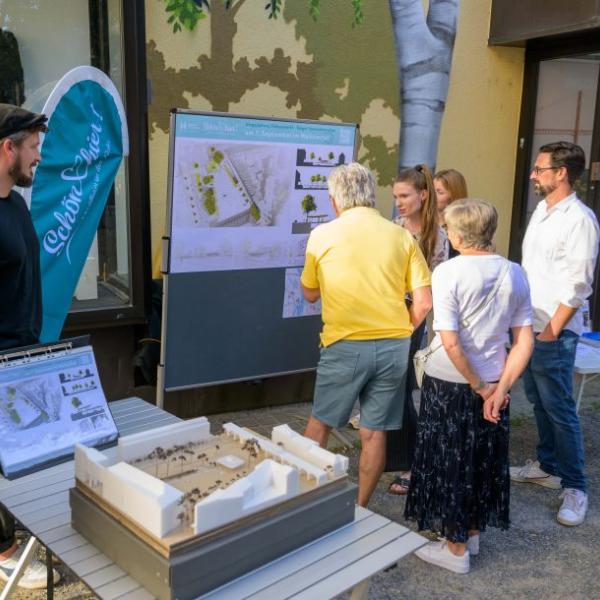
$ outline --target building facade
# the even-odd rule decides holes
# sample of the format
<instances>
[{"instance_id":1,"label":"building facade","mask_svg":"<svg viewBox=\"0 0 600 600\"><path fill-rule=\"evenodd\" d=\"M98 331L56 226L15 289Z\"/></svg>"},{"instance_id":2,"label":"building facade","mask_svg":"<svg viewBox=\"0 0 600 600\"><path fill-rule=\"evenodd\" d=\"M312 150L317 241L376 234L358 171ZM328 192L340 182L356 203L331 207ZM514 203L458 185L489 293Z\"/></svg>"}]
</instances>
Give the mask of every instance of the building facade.
<instances>
[{"instance_id":1,"label":"building facade","mask_svg":"<svg viewBox=\"0 0 600 600\"><path fill-rule=\"evenodd\" d=\"M122 93L129 123L132 150L117 178L86 267L99 284L93 293L75 295L64 334L91 332L108 397L115 399L132 392L136 385L132 361L152 309L151 262L159 253L166 215L169 113L173 107L279 117L360 123L361 140L357 158L373 170L378 180L378 206L384 215L392 212L391 183L395 174L399 127L399 86L388 2L364 2L364 23L352 28L353 9L349 0L324 1L316 22L302 0L284 3L279 19L268 19L262 3L234 0L229 11L222 2L212 2L212 11L191 30L173 31L168 2L135 0L0 0L0 76L3 100L39 111L55 82L72 67L87 63L106 71ZM533 203L527 175L538 146L551 139L571 139L584 146L590 162L579 191L586 202L597 209L596 179L600 177L600 102L598 96L600 53L599 3L595 0L574 0L567 8L556 0L532 0L525 8L516 0L462 0L448 97L439 146L437 169L456 168L466 176L471 196L484 198L495 204L501 214L497 242L499 251L518 259L521 240ZM255 384L238 384L175 394L180 415L311 398L312 375L276 378Z\"/></svg>"}]
</instances>

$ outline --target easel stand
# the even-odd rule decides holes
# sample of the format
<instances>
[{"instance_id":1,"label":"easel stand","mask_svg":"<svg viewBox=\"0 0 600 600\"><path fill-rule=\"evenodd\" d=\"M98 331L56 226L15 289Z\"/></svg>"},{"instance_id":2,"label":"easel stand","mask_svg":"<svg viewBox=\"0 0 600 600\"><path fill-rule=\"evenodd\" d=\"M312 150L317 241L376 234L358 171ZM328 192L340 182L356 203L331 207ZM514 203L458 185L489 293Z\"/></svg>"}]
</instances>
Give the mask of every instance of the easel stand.
<instances>
[{"instance_id":1,"label":"easel stand","mask_svg":"<svg viewBox=\"0 0 600 600\"><path fill-rule=\"evenodd\" d=\"M48 423L55 427L54 433L61 435L66 432L68 440L80 439L89 444L108 444L117 437L117 429L103 394L88 335L51 344L38 344L0 353L0 371L3 403L7 404L13 420L18 426L1 426L0 438L4 441L0 448L0 458L3 473L7 480L17 480L14 485L22 487L23 476L72 459L70 441L61 445L60 441L47 446L36 445L37 439L43 439ZM0 600L9 598L31 562L40 543L35 535L31 535L25 546L14 570L0 594ZM46 545L47 589L47 598L53 599L54 583L53 554ZM18 411L24 407L28 407L24 414L30 416L34 406L44 415L45 419L30 418L29 427L18 427L22 418ZM92 419L97 419L96 438L86 430L76 428L82 423L95 423ZM15 449L17 453L26 447L30 456L15 460ZM13 512L10 503L2 500L7 509ZM33 386L28 382L40 380L41 384ZM50 413L48 398L53 402ZM112 423L114 433L109 429Z\"/></svg>"}]
</instances>

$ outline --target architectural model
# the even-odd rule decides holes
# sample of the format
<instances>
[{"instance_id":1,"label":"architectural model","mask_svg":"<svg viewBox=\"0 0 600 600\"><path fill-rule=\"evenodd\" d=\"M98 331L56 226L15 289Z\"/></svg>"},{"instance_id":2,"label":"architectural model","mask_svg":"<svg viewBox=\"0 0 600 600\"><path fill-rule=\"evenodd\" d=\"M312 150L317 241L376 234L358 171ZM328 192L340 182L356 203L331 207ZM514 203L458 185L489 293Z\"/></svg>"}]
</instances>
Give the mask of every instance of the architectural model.
<instances>
[{"instance_id":1,"label":"architectural model","mask_svg":"<svg viewBox=\"0 0 600 600\"><path fill-rule=\"evenodd\" d=\"M211 435L208 419L203 417L120 438L116 450L104 452L78 444L75 450L75 472L78 490L110 511L124 517L126 521L167 545L183 541L216 529L335 481L347 477L348 458L320 448L317 443L296 433L286 425L274 427L270 440L232 423L225 424L221 435Z\"/></svg>"}]
</instances>

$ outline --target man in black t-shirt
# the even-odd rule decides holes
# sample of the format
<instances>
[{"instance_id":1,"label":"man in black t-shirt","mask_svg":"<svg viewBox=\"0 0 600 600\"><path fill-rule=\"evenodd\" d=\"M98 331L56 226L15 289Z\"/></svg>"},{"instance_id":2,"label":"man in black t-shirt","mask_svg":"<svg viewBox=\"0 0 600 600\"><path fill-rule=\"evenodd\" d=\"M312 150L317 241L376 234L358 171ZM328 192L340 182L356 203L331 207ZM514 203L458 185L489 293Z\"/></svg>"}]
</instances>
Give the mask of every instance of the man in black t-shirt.
<instances>
[{"instance_id":1,"label":"man in black t-shirt","mask_svg":"<svg viewBox=\"0 0 600 600\"><path fill-rule=\"evenodd\" d=\"M9 104L0 104L0 351L37 343L41 329L42 318L39 244L27 206L22 196L13 190L13 186L28 187L32 185L34 168L41 158L39 151L39 134L46 131L47 117ZM9 512L0 507L0 579L7 580L15 569L22 552L15 539L15 522ZM46 587L46 567L38 561L31 561L17 585L29 589ZM61 576L54 570L54 582L58 581Z\"/></svg>"}]
</instances>

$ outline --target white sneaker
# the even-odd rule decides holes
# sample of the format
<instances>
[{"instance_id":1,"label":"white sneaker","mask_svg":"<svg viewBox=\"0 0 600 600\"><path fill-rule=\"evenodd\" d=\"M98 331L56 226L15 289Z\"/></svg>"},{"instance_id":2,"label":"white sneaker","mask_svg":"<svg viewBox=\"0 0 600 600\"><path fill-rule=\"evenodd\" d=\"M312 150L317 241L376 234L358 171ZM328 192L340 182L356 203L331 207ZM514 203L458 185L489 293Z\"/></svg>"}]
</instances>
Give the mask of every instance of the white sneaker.
<instances>
[{"instance_id":1,"label":"white sneaker","mask_svg":"<svg viewBox=\"0 0 600 600\"><path fill-rule=\"evenodd\" d=\"M469 537L466 546L470 556L477 556L479 553L479 546L480 538L479 534L477 534Z\"/></svg>"},{"instance_id":2,"label":"white sneaker","mask_svg":"<svg viewBox=\"0 0 600 600\"><path fill-rule=\"evenodd\" d=\"M586 493L580 490L569 488L565 488L560 497L563 501L557 515L558 522L567 526L576 526L582 524L585 518L588 506L588 497Z\"/></svg>"},{"instance_id":3,"label":"white sneaker","mask_svg":"<svg viewBox=\"0 0 600 600\"><path fill-rule=\"evenodd\" d=\"M469 573L470 563L470 556L468 548L462 557L455 555L449 550L447 540L443 540L438 542L431 542L415 551L415 555L424 561L457 573L464 574Z\"/></svg>"},{"instance_id":4,"label":"white sneaker","mask_svg":"<svg viewBox=\"0 0 600 600\"><path fill-rule=\"evenodd\" d=\"M466 546L470 556L475 556L479 554L479 540L480 542L479 534L468 537L466 544ZM446 537L440 537L437 541L447 541Z\"/></svg>"},{"instance_id":5,"label":"white sneaker","mask_svg":"<svg viewBox=\"0 0 600 600\"><path fill-rule=\"evenodd\" d=\"M31 560L18 583L18 587L29 589L44 589L47 585L47 572L45 564L37 560ZM0 579L7 582L15 569L24 549L24 546L19 546L9 558L0 561ZM54 585L60 581L60 574L53 568Z\"/></svg>"},{"instance_id":6,"label":"white sneaker","mask_svg":"<svg viewBox=\"0 0 600 600\"><path fill-rule=\"evenodd\" d=\"M360 430L360 412L357 412L349 421L349 426L356 430Z\"/></svg>"},{"instance_id":7,"label":"white sneaker","mask_svg":"<svg viewBox=\"0 0 600 600\"><path fill-rule=\"evenodd\" d=\"M559 477L551 475L541 469L539 461L535 461L527 460L525 465L521 467L510 467L510 479L517 482L524 482L536 484L553 489L561 489L561 480Z\"/></svg>"}]
</instances>

